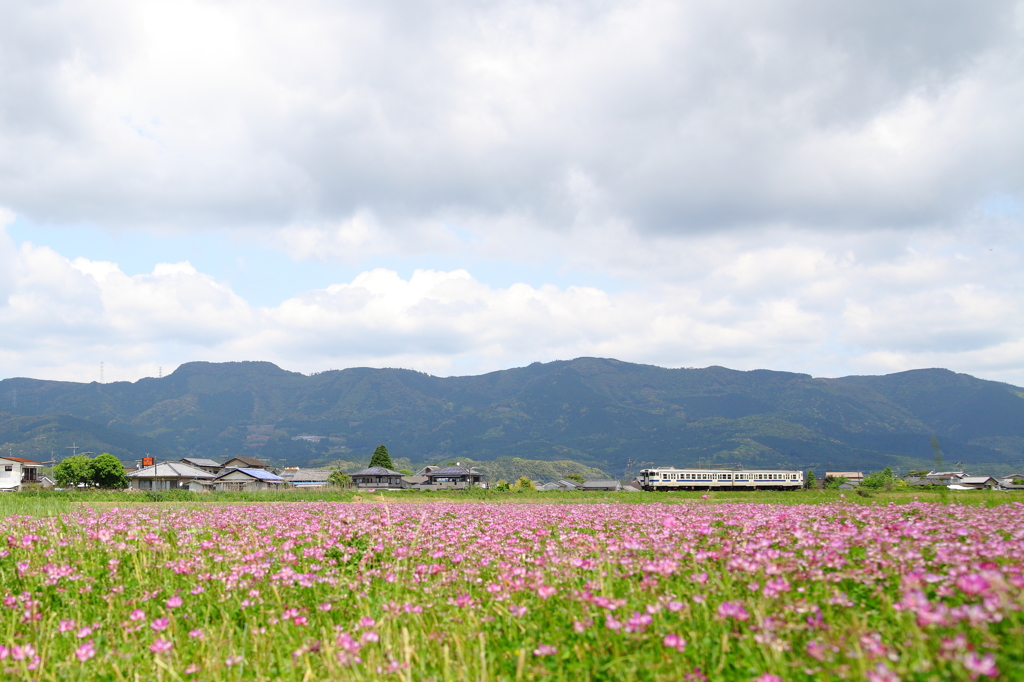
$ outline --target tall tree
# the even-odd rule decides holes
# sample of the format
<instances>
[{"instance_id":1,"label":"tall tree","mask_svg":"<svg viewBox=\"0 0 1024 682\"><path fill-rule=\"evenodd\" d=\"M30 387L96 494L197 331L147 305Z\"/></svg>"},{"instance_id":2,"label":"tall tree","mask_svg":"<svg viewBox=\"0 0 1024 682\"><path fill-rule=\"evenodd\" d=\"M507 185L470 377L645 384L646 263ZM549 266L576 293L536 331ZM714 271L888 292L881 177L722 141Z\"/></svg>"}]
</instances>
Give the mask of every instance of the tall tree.
<instances>
[{"instance_id":1,"label":"tall tree","mask_svg":"<svg viewBox=\"0 0 1024 682\"><path fill-rule=\"evenodd\" d=\"M93 482L93 475L92 462L89 457L82 455L76 455L65 459L55 466L53 472L57 484L62 487L77 487L81 485L91 486Z\"/></svg>"},{"instance_id":2,"label":"tall tree","mask_svg":"<svg viewBox=\"0 0 1024 682\"><path fill-rule=\"evenodd\" d=\"M382 467L393 470L394 466L389 453L385 445L381 444L375 450L371 458L370 467Z\"/></svg>"},{"instance_id":3,"label":"tall tree","mask_svg":"<svg viewBox=\"0 0 1024 682\"><path fill-rule=\"evenodd\" d=\"M123 463L116 457L108 453L104 453L91 460L92 482L101 488L114 488L121 489L129 487Z\"/></svg>"}]
</instances>

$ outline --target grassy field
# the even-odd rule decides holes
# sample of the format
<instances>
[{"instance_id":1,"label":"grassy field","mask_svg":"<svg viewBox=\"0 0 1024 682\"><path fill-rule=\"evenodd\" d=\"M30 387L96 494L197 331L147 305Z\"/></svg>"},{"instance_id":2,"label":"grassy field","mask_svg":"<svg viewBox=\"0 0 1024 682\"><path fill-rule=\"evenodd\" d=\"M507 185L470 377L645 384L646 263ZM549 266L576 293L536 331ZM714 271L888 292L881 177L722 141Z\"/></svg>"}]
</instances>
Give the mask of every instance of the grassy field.
<instances>
[{"instance_id":1,"label":"grassy field","mask_svg":"<svg viewBox=\"0 0 1024 682\"><path fill-rule=\"evenodd\" d=\"M268 504L228 495L44 494L0 497L0 600L0 668L11 679L54 680L486 680L872 680L1023 679L1024 666L1024 506L1016 495L995 493L931 494L880 493L871 498L827 492L746 494L474 493L356 495L332 491L333 500L310 501L313 491L272 494Z\"/></svg>"}]
</instances>

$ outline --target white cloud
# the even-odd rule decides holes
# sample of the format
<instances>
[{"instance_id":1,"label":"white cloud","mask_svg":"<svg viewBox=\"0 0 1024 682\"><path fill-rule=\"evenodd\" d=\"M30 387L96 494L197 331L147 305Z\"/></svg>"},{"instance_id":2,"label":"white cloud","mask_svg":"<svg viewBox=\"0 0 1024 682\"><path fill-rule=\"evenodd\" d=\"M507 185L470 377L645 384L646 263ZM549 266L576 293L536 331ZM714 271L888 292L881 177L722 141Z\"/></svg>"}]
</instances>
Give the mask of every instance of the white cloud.
<instances>
[{"instance_id":1,"label":"white cloud","mask_svg":"<svg viewBox=\"0 0 1024 682\"><path fill-rule=\"evenodd\" d=\"M6 373L55 378L96 379L100 361L106 362L108 380L135 379L189 360L265 359L304 372L351 366L404 366L440 374L478 372L541 361L595 355L670 366L724 365L744 369L764 367L829 375L896 370L935 364L1024 384L1024 307L1016 293L1023 276L1015 258L980 250L971 255L906 250L883 258L855 245L837 254L806 238L787 245L749 243L744 249L720 236L718 247L706 242L683 266L716 256L684 278L619 292L576 286L488 286L466 271L416 270L408 279L382 268L363 272L349 282L299 294L274 307L256 307L188 263L160 264L151 273L127 276L113 263L64 258L47 247L24 244L13 253L14 287L6 305L0 306L0 349ZM983 269L1004 282L1002 288L974 284Z\"/></svg>"},{"instance_id":2,"label":"white cloud","mask_svg":"<svg viewBox=\"0 0 1024 682\"><path fill-rule=\"evenodd\" d=\"M0 202L34 219L187 229L221 226L318 226L329 232L367 211L391 231L457 213L480 215L499 230L509 215L555 231L583 218L592 223L615 218L641 231L686 232L731 225L918 226L959 216L993 191L1021 195L1024 136L1016 118L1024 103L1020 7L1014 2L845 3L798 0L783 3L611 2L589 4L538 2L247 2L85 0L41 5L5 2L0 42Z\"/></svg>"}]
</instances>

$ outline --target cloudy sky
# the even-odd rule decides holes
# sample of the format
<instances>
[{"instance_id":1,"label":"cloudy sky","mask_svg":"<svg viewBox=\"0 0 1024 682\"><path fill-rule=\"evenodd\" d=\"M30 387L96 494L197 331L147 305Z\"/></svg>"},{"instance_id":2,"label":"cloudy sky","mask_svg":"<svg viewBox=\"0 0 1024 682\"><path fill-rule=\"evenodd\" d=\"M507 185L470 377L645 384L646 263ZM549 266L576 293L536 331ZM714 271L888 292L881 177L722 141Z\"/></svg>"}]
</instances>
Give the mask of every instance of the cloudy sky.
<instances>
[{"instance_id":1,"label":"cloudy sky","mask_svg":"<svg viewBox=\"0 0 1024 682\"><path fill-rule=\"evenodd\" d=\"M840 1L480 0L274 1L0 0L0 359L0 375L94 381L136 380L193 360L269 360L302 373L353 366L408 367L440 375L463 374L588 355L663 365L778 369L830 376L939 366L1024 386L1024 2L928 0Z\"/></svg>"}]
</instances>

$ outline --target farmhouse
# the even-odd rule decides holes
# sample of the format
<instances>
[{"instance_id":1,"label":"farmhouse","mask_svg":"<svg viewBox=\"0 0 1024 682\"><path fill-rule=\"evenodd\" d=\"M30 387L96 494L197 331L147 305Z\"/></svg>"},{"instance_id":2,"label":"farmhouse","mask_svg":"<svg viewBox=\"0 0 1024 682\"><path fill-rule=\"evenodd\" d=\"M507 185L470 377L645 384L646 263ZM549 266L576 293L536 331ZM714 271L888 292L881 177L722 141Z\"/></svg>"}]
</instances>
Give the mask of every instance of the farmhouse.
<instances>
[{"instance_id":1,"label":"farmhouse","mask_svg":"<svg viewBox=\"0 0 1024 682\"><path fill-rule=\"evenodd\" d=\"M451 465L431 471L426 474L427 481L419 486L423 489L464 489L481 483L483 474L475 470L459 465Z\"/></svg>"},{"instance_id":2,"label":"farmhouse","mask_svg":"<svg viewBox=\"0 0 1024 682\"><path fill-rule=\"evenodd\" d=\"M201 469L213 474L219 474L222 470L222 466L215 461L205 458L186 457L181 459L180 462L196 468Z\"/></svg>"},{"instance_id":3,"label":"farmhouse","mask_svg":"<svg viewBox=\"0 0 1024 682\"><path fill-rule=\"evenodd\" d=\"M856 486L861 484L864 478L863 472L855 471L825 471L825 478L845 478L851 486Z\"/></svg>"},{"instance_id":4,"label":"farmhouse","mask_svg":"<svg viewBox=\"0 0 1024 682\"><path fill-rule=\"evenodd\" d=\"M586 491L613 491L617 492L621 490L622 486L620 482L616 480L586 480L579 488Z\"/></svg>"},{"instance_id":5,"label":"farmhouse","mask_svg":"<svg viewBox=\"0 0 1024 682\"><path fill-rule=\"evenodd\" d=\"M181 462L164 462L141 468L127 474L130 488L135 490L152 491L183 489L188 489L191 481L201 481L213 479L214 475L207 471Z\"/></svg>"},{"instance_id":6,"label":"farmhouse","mask_svg":"<svg viewBox=\"0 0 1024 682\"><path fill-rule=\"evenodd\" d=\"M285 482L282 478L271 472L256 468L233 468L215 477L213 482L217 491L249 491L276 490Z\"/></svg>"},{"instance_id":7,"label":"farmhouse","mask_svg":"<svg viewBox=\"0 0 1024 682\"><path fill-rule=\"evenodd\" d=\"M383 467L378 466L365 469L350 475L354 486L358 488L383 489L401 489L406 487L402 473Z\"/></svg>"},{"instance_id":8,"label":"farmhouse","mask_svg":"<svg viewBox=\"0 0 1024 682\"><path fill-rule=\"evenodd\" d=\"M23 458L11 456L0 457L0 492L20 492L24 484L40 484L41 480L38 473L42 463Z\"/></svg>"},{"instance_id":9,"label":"farmhouse","mask_svg":"<svg viewBox=\"0 0 1024 682\"><path fill-rule=\"evenodd\" d=\"M577 489L578 485L577 483L566 479L562 479L553 482L549 482L537 487L537 491L571 491Z\"/></svg>"},{"instance_id":10,"label":"farmhouse","mask_svg":"<svg viewBox=\"0 0 1024 682\"><path fill-rule=\"evenodd\" d=\"M255 458L244 456L237 456L224 463L220 468L225 471L229 469L236 468L258 469L269 470L272 468L270 465Z\"/></svg>"},{"instance_id":11,"label":"farmhouse","mask_svg":"<svg viewBox=\"0 0 1024 682\"><path fill-rule=\"evenodd\" d=\"M318 469L310 468L304 469L297 467L286 467L280 474L281 478L287 483L295 487L310 488L318 488L330 486L329 478L333 471L326 469Z\"/></svg>"}]
</instances>

